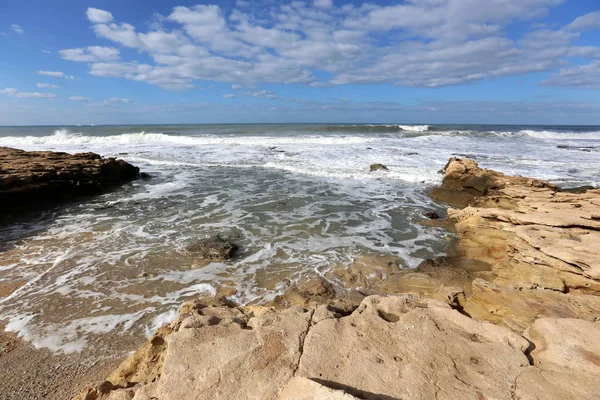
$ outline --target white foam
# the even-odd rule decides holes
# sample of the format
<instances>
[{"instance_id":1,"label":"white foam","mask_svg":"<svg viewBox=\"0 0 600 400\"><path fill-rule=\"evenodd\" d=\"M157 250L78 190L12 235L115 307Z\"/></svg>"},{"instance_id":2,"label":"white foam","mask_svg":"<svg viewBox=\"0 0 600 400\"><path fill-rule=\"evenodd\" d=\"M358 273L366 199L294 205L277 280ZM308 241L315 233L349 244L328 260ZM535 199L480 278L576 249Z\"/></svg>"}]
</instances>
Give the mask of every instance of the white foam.
<instances>
[{"instance_id":1,"label":"white foam","mask_svg":"<svg viewBox=\"0 0 600 400\"><path fill-rule=\"evenodd\" d=\"M145 333L147 338L151 337L154 332L157 329L173 321L177 318L178 312L178 308L174 307L168 311L160 314L153 318L152 322L147 326L145 328Z\"/></svg>"},{"instance_id":2,"label":"white foam","mask_svg":"<svg viewBox=\"0 0 600 400\"><path fill-rule=\"evenodd\" d=\"M66 130L59 130L48 136L18 136L0 137L0 146L55 145L107 145L111 146L120 145L167 144L194 146L212 145L263 146L272 146L294 144L342 145L353 143L367 143L373 140L369 138L352 136L324 136L320 135L282 136L183 136L141 132L107 136L89 136L78 133L70 133Z\"/></svg>"},{"instance_id":3,"label":"white foam","mask_svg":"<svg viewBox=\"0 0 600 400\"><path fill-rule=\"evenodd\" d=\"M600 132L568 132L546 131L525 130L521 130L519 133L530 137L542 139L572 139L600 140Z\"/></svg>"},{"instance_id":4,"label":"white foam","mask_svg":"<svg viewBox=\"0 0 600 400\"><path fill-rule=\"evenodd\" d=\"M399 125L399 128L405 131L424 132L428 131L430 128L430 126L428 125Z\"/></svg>"}]
</instances>

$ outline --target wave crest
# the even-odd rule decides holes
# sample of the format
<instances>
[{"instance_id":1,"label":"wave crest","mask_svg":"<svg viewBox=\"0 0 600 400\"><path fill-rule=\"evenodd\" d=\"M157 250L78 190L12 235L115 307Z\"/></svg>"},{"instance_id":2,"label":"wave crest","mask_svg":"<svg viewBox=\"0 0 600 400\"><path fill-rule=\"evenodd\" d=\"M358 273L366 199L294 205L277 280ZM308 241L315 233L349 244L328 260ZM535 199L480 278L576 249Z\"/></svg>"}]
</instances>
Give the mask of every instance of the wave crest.
<instances>
[{"instance_id":1,"label":"wave crest","mask_svg":"<svg viewBox=\"0 0 600 400\"><path fill-rule=\"evenodd\" d=\"M397 126L402 130L405 131L420 132L424 132L429 131L430 127L429 125L401 125Z\"/></svg>"}]
</instances>

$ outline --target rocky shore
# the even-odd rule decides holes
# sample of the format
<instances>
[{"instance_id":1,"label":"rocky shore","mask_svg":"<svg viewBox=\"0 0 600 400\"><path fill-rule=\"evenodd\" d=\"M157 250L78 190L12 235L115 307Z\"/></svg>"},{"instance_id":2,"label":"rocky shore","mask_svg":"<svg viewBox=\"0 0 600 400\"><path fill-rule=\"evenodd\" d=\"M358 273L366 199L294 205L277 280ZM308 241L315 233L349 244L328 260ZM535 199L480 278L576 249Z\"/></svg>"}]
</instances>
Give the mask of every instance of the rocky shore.
<instances>
[{"instance_id":1,"label":"rocky shore","mask_svg":"<svg viewBox=\"0 0 600 400\"><path fill-rule=\"evenodd\" d=\"M106 159L95 153L86 153L70 154L61 152L41 151L26 151L10 148L0 147L0 208L3 213L39 206L46 206L53 202L71 199L78 196L96 194L115 186L134 179L139 176L140 172L138 168L122 160L111 158Z\"/></svg>"},{"instance_id":2,"label":"rocky shore","mask_svg":"<svg viewBox=\"0 0 600 400\"><path fill-rule=\"evenodd\" d=\"M600 379L600 254L600 190L562 190L544 181L508 176L481 168L470 159L451 159L446 167L443 184L433 192L434 198L460 208L448 210L448 221L427 221L457 231L456 255L426 261L414 270L401 270L393 257L364 257L348 267L335 268L327 275L290 287L285 294L267 305L242 307L231 303L226 288L216 297L198 299L183 306L177 320L161 328L102 383L91 384L76 398L89 400L104 399L412 399L597 399Z\"/></svg>"}]
</instances>

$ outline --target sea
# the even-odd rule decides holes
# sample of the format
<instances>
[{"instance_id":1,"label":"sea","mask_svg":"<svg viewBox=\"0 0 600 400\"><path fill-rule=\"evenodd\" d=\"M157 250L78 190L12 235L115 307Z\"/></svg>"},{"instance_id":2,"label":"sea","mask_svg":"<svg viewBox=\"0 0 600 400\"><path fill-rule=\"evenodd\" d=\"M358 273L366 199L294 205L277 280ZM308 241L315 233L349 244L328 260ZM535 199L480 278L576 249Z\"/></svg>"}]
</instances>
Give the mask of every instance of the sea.
<instances>
[{"instance_id":1,"label":"sea","mask_svg":"<svg viewBox=\"0 0 600 400\"><path fill-rule=\"evenodd\" d=\"M328 276L330 268L348 265L362 256L395 255L401 268L414 268L423 260L445 254L453 234L421 223L424 212L435 211L444 217L447 206L430 199L429 192L443 180L440 171L451 156L473 158L482 166L510 174L545 179L564 187L600 186L600 126L420 125L386 124L226 124L216 125L33 126L0 127L0 146L74 153L90 151L128 161L150 175L151 179L137 180L102 195L12 217L0 209L0 283L17 281L25 284L0 302L0 318L6 328L38 347L64 353L80 352L91 347L109 350L120 337L146 338L153 330L174 318L183 301L202 295L213 295L221 284L238 290L232 299L242 304L262 304L274 298L292 283L312 275ZM185 251L188 245L216 234L225 235L241 247L232 262L201 263ZM390 171L369 172L372 163L386 164Z\"/></svg>"}]
</instances>

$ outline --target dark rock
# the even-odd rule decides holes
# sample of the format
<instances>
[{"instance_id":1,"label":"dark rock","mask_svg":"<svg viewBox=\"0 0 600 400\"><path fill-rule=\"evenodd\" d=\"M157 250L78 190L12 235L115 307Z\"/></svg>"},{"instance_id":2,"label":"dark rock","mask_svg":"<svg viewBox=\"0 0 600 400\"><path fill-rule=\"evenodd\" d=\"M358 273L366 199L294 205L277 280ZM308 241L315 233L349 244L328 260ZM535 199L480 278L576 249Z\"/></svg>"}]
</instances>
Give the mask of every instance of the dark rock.
<instances>
[{"instance_id":1,"label":"dark rock","mask_svg":"<svg viewBox=\"0 0 600 400\"><path fill-rule=\"evenodd\" d=\"M378 171L389 171L389 168L382 164L378 163L374 164L371 164L370 166L370 170L371 172Z\"/></svg>"},{"instance_id":2,"label":"dark rock","mask_svg":"<svg viewBox=\"0 0 600 400\"><path fill-rule=\"evenodd\" d=\"M423 214L426 218L433 219L438 219L441 217L435 212L426 212Z\"/></svg>"},{"instance_id":3,"label":"dark rock","mask_svg":"<svg viewBox=\"0 0 600 400\"><path fill-rule=\"evenodd\" d=\"M106 159L95 153L86 153L70 154L62 152L38 151L31 152L10 148L0 147L0 209L9 211L25 209L35 206L46 206L52 202L70 199L77 196L95 194L134 179L138 176L139 172L138 168L122 160L112 158Z\"/></svg>"},{"instance_id":4,"label":"dark rock","mask_svg":"<svg viewBox=\"0 0 600 400\"><path fill-rule=\"evenodd\" d=\"M151 175L145 172L141 172L140 174L140 178L145 179L151 179L152 177Z\"/></svg>"},{"instance_id":5,"label":"dark rock","mask_svg":"<svg viewBox=\"0 0 600 400\"><path fill-rule=\"evenodd\" d=\"M200 258L218 261L227 261L232 259L238 247L236 244L223 239L218 235L200 241L188 247L187 251Z\"/></svg>"}]
</instances>

